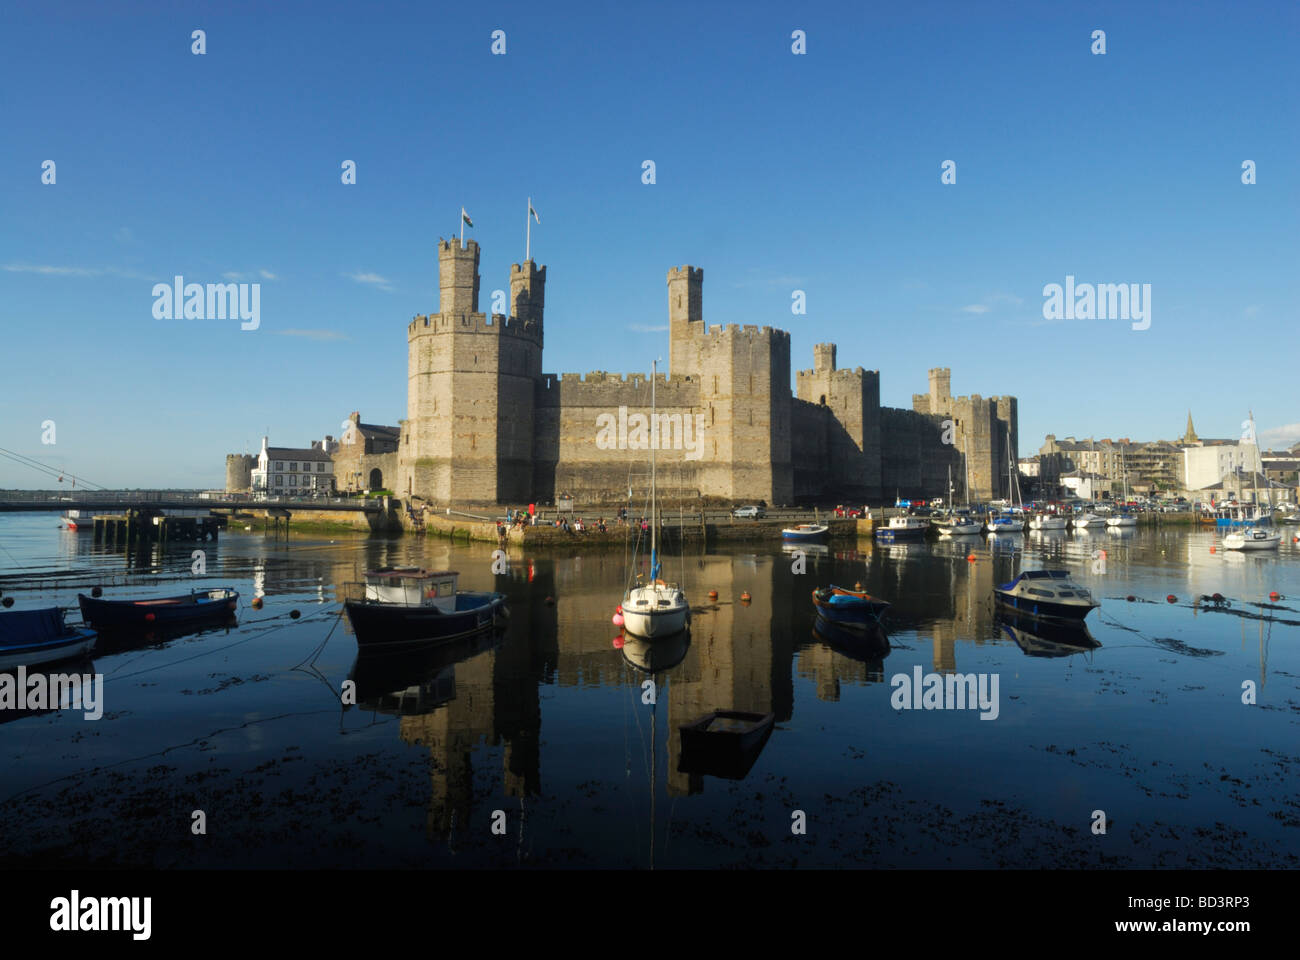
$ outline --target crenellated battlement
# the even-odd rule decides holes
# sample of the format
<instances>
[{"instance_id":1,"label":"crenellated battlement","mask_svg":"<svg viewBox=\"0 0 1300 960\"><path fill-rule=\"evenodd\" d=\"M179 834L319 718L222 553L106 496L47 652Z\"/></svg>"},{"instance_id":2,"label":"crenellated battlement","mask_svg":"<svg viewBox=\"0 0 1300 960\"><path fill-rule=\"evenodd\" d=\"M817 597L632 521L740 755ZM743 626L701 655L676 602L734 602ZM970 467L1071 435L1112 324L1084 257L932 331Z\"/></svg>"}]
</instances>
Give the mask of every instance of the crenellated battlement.
<instances>
[{"instance_id":1,"label":"crenellated battlement","mask_svg":"<svg viewBox=\"0 0 1300 960\"><path fill-rule=\"evenodd\" d=\"M408 339L421 336L433 336L445 334L474 334L513 337L536 344L541 343L541 333L535 325L499 314L470 313L457 315L437 314L415 316L408 325Z\"/></svg>"},{"instance_id":2,"label":"crenellated battlement","mask_svg":"<svg viewBox=\"0 0 1300 960\"><path fill-rule=\"evenodd\" d=\"M862 381L874 379L878 381L879 377L879 370L867 370L859 365L855 368L840 368L833 370L801 370L796 372L796 382L810 381L814 378L821 378L828 377L834 382L849 382Z\"/></svg>"},{"instance_id":3,"label":"crenellated battlement","mask_svg":"<svg viewBox=\"0 0 1300 960\"><path fill-rule=\"evenodd\" d=\"M537 403L547 407L602 407L614 411L620 406L649 408L651 401L651 377L641 373L624 374L594 371L587 374L565 373L558 376L545 373L541 375ZM659 409L694 407L699 404L699 382L693 379L659 374L654 377L654 399Z\"/></svg>"},{"instance_id":4,"label":"crenellated battlement","mask_svg":"<svg viewBox=\"0 0 1300 960\"><path fill-rule=\"evenodd\" d=\"M712 325L708 327L707 337L717 339L734 339L741 338L754 339L758 338L789 342L790 333L783 329L766 326L729 324L725 325Z\"/></svg>"},{"instance_id":5,"label":"crenellated battlement","mask_svg":"<svg viewBox=\"0 0 1300 960\"><path fill-rule=\"evenodd\" d=\"M678 267L673 267L668 270L667 281L670 285L675 280L686 280L689 282L702 283L703 277L703 269L686 265Z\"/></svg>"}]
</instances>

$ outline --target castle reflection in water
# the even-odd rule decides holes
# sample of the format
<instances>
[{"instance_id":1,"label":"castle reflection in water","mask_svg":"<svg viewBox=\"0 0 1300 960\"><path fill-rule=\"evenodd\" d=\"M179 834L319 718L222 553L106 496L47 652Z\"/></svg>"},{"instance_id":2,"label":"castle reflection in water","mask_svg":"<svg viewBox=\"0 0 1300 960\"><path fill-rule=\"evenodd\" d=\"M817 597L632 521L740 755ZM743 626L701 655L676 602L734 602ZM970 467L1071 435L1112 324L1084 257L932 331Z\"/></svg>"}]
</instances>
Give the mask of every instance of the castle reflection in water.
<instances>
[{"instance_id":1,"label":"castle reflection in water","mask_svg":"<svg viewBox=\"0 0 1300 960\"><path fill-rule=\"evenodd\" d=\"M474 762L486 746L502 748L502 785L506 796L528 798L542 791L541 743L543 687L633 687L639 700L643 681L652 676L662 694L656 709L667 712L667 795L680 796L701 792L700 774L679 772L680 726L720 709L775 715L778 726L794 715L796 676L810 681L819 701L838 701L843 686L885 682L888 645L849 645L817 632L809 593L818 583L862 583L865 589L892 600L891 630L932 641L934 672L957 671L960 643L985 644L1001 637L990 602L993 581L1010 577L1019 557L977 540L978 560L966 559L973 546L960 543L837 550L807 556L805 573L793 573L794 559L774 545L769 552L670 558L667 575L683 580L695 610L688 642L625 643L609 620L623 591L623 555L607 552L578 557L512 555L508 575L493 575L488 547L429 544L422 562L429 568L458 568L463 590L500 589L510 597L511 621L505 633L430 660L396 665L365 676L366 660L357 664L361 710L400 716L400 739L429 751L432 783L428 832L444 838L470 818L474 800ZM1062 540L1058 549L1076 562L1090 553L1089 544ZM372 564L407 561L381 544L372 546ZM350 563L336 580L348 580L354 568Z\"/></svg>"}]
</instances>

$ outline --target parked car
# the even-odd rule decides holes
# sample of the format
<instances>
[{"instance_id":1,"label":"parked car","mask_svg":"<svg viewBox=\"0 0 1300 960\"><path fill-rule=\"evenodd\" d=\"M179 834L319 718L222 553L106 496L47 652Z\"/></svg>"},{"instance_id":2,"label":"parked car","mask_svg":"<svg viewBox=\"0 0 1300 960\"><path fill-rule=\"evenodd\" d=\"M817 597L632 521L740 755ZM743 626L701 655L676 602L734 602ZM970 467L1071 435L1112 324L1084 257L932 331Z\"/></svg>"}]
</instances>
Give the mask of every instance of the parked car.
<instances>
[{"instance_id":1,"label":"parked car","mask_svg":"<svg viewBox=\"0 0 1300 960\"><path fill-rule=\"evenodd\" d=\"M765 515L765 511L762 507L755 505L744 505L733 510L733 517L740 519L756 519Z\"/></svg>"}]
</instances>

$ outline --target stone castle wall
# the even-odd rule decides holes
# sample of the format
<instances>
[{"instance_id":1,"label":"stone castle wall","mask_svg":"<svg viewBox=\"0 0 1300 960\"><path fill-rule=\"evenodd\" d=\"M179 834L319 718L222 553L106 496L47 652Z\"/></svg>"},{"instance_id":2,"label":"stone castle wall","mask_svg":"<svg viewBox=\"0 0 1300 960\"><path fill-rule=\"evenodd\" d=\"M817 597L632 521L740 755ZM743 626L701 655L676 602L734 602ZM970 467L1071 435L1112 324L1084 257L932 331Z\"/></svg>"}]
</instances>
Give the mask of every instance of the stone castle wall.
<instances>
[{"instance_id":1,"label":"stone castle wall","mask_svg":"<svg viewBox=\"0 0 1300 960\"><path fill-rule=\"evenodd\" d=\"M703 320L703 270L685 265L668 271L670 371L656 382L659 425L676 433L655 452L661 488L679 498L782 503L808 499L879 500L900 491L916 497L947 489L947 470L961 461L941 439L943 417L960 418L955 448L970 443L973 497L998 488L997 464L1007 451L998 426L1008 417L1015 445L1015 398L951 398L947 369L931 371L931 393L914 398L914 412L880 407L879 371L836 369L834 344L816 345L814 370L799 372L792 392L789 332L765 326L707 326ZM630 482L635 501L648 473L649 449L636 442L633 415L650 415L650 381L642 374L542 374L546 268L529 261L510 267L512 318L479 313L478 244L439 241L440 310L408 324L408 417L403 421L393 487L400 495L418 495L438 503L527 503L571 493L579 503L615 505L626 502Z\"/></svg>"}]
</instances>

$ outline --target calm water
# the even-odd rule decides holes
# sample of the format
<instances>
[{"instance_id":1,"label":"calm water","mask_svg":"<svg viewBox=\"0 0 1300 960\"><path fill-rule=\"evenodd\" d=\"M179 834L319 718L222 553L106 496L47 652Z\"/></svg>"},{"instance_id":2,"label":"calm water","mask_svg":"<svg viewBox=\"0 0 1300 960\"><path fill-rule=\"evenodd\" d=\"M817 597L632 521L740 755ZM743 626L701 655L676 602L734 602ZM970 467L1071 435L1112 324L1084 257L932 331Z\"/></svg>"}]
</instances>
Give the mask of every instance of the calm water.
<instances>
[{"instance_id":1,"label":"calm water","mask_svg":"<svg viewBox=\"0 0 1300 960\"><path fill-rule=\"evenodd\" d=\"M1086 533L913 546L834 548L798 574L779 544L668 559L697 608L688 647L622 645L610 619L626 578L623 552L512 554L509 574L493 575L490 547L435 540L296 539L288 546L237 533L207 546L207 577L190 577L190 546L128 560L58 528L53 515L0 516L0 588L21 607L76 604L76 592L101 583L107 596L176 593L194 584L233 585L242 593L238 627L94 656L93 671L104 675L104 715L0 713L0 854L157 866L923 866L1294 866L1300 863L1300 544L1266 556L1211 552L1213 533L1179 530ZM336 599L339 586L381 563L459 569L462 589L500 589L511 598L508 631L386 674L354 669L357 649ZM1066 566L1104 602L1088 620L1097 649L1061 648L998 624L992 610L991 585L1041 565ZM679 772L682 726L717 708L775 713L776 727L744 780ZM847 647L814 636L809 592L818 584L855 582L893 602L888 650ZM894 710L890 678L914 669L997 675L999 716L983 721L975 710ZM1232 600L1228 609L1193 608L1192 598L1217 592ZM342 706L339 692L352 675L362 703ZM193 811L205 811L207 835L191 833ZM1109 818L1104 837L1091 831L1096 810ZM1242 705L1243 683L1253 682L1258 703ZM802 811L807 833L792 834L794 811ZM642 701L653 668L657 702Z\"/></svg>"}]
</instances>

